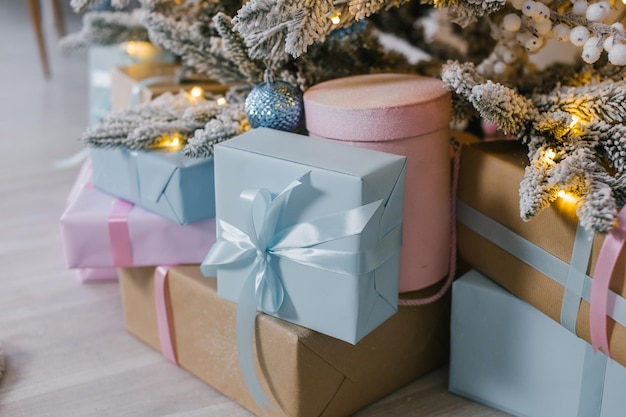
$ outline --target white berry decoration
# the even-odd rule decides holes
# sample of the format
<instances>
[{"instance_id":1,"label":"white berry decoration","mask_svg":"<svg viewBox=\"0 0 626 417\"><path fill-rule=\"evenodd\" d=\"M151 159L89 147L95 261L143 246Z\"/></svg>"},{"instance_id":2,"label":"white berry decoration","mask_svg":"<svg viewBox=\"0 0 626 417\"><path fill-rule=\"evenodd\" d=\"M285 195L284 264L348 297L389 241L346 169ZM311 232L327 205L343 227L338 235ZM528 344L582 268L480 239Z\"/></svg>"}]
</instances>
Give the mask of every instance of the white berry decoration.
<instances>
[{"instance_id":1,"label":"white berry decoration","mask_svg":"<svg viewBox=\"0 0 626 417\"><path fill-rule=\"evenodd\" d=\"M587 9L589 5L588 5L587 1L581 0L574 2L572 12L577 15L584 16L586 13Z\"/></svg>"},{"instance_id":2,"label":"white berry decoration","mask_svg":"<svg viewBox=\"0 0 626 417\"><path fill-rule=\"evenodd\" d=\"M535 36L531 36L526 42L524 46L527 51L531 53L537 52L543 46L544 42L543 38L540 38Z\"/></svg>"},{"instance_id":3,"label":"white berry decoration","mask_svg":"<svg viewBox=\"0 0 626 417\"><path fill-rule=\"evenodd\" d=\"M554 36L558 41L565 42L569 41L570 37L570 27L562 23L560 23L553 27L553 32Z\"/></svg>"},{"instance_id":4,"label":"white berry decoration","mask_svg":"<svg viewBox=\"0 0 626 417\"><path fill-rule=\"evenodd\" d=\"M585 17L589 20L595 22L600 22L608 18L611 13L611 7L609 3L605 1L600 1L600 2L589 5L586 11Z\"/></svg>"},{"instance_id":5,"label":"white berry decoration","mask_svg":"<svg viewBox=\"0 0 626 417\"><path fill-rule=\"evenodd\" d=\"M506 15L503 19L502 24L505 30L512 32L518 32L521 27L521 19L518 15L514 13L511 13Z\"/></svg>"},{"instance_id":6,"label":"white berry decoration","mask_svg":"<svg viewBox=\"0 0 626 417\"><path fill-rule=\"evenodd\" d=\"M590 35L589 30L584 26L577 26L572 28L570 32L570 41L573 45L578 46L583 46L585 42L589 39Z\"/></svg>"},{"instance_id":7,"label":"white berry decoration","mask_svg":"<svg viewBox=\"0 0 626 417\"><path fill-rule=\"evenodd\" d=\"M617 43L613 45L608 54L608 58L610 63L614 65L626 65L626 44L617 44Z\"/></svg>"},{"instance_id":8,"label":"white berry decoration","mask_svg":"<svg viewBox=\"0 0 626 417\"><path fill-rule=\"evenodd\" d=\"M601 54L602 50L602 48L597 45L592 45L583 47L582 56L583 61L584 61L589 64L592 64L598 60Z\"/></svg>"}]
</instances>

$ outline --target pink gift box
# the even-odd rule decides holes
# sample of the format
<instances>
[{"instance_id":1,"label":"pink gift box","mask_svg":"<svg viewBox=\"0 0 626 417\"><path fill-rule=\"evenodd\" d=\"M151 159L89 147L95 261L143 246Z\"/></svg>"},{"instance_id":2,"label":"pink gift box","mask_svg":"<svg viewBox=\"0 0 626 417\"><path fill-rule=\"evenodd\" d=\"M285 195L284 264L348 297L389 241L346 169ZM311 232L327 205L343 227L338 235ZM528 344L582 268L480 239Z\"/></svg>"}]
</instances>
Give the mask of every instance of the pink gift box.
<instances>
[{"instance_id":1,"label":"pink gift box","mask_svg":"<svg viewBox=\"0 0 626 417\"><path fill-rule=\"evenodd\" d=\"M448 274L450 247L450 162L449 156L451 105L451 96L438 79L406 74L371 74L340 78L320 83L308 89L304 95L306 125L310 136L343 142L351 145L407 156L405 193L404 198L403 241L401 251L399 292L408 292L421 289L436 283Z\"/></svg>"},{"instance_id":2,"label":"pink gift box","mask_svg":"<svg viewBox=\"0 0 626 417\"><path fill-rule=\"evenodd\" d=\"M68 204L60 220L65 261L68 268L79 268L79 279L84 282L111 279L117 279L116 267L191 264L200 264L216 240L215 218L208 219L183 226L90 187L90 170L87 162L83 167L68 198ZM122 225L122 231L112 232L111 223L115 220ZM122 217L115 219L113 214L120 206L125 208Z\"/></svg>"}]
</instances>

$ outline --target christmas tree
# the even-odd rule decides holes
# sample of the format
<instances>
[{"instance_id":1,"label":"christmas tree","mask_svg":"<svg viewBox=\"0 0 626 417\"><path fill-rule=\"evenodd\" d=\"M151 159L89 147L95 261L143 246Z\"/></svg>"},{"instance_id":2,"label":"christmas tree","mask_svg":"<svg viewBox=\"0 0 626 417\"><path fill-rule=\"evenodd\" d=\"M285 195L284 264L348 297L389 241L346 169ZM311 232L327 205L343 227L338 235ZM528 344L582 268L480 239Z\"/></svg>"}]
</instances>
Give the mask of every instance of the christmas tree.
<instances>
[{"instance_id":1,"label":"christmas tree","mask_svg":"<svg viewBox=\"0 0 626 417\"><path fill-rule=\"evenodd\" d=\"M169 95L148 104L110 115L99 125L85 132L84 141L93 146L128 146L136 149L157 146L164 136L180 131L188 138L183 152L191 156L210 156L214 145L254 127L249 109L246 113L246 98L268 78L295 88L279 94L297 96L309 87L324 80L363 73L400 72L440 77L453 93L454 127L462 127L478 120L489 121L527 145L530 163L520 186L520 207L522 219L532 218L565 193L575 196L582 226L602 234L613 227L618 210L626 203L625 88L626 42L621 3L579 0L422 0L253 0L247 1L211 0L141 0L138 12L151 41L180 56L186 67L225 83L235 84L223 102L210 99L194 102L184 96ZM571 44L579 48L579 58L572 65L554 64L540 70L530 59L550 41ZM385 33L423 52L429 57L414 64L406 55L388 50L380 43ZM76 0L71 3L79 12L99 1L95 0ZM128 2L117 0L114 6L125 7Z\"/></svg>"}]
</instances>

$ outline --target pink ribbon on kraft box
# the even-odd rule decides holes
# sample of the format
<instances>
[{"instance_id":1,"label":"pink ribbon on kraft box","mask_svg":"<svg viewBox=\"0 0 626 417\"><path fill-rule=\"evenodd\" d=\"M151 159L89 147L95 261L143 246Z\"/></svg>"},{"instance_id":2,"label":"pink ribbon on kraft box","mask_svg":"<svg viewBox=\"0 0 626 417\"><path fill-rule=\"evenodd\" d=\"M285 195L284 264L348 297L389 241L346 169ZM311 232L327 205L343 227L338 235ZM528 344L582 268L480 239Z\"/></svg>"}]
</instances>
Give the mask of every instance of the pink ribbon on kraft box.
<instances>
[{"instance_id":1,"label":"pink ribbon on kraft box","mask_svg":"<svg viewBox=\"0 0 626 417\"><path fill-rule=\"evenodd\" d=\"M597 261L593 276L590 299L590 330L592 345L595 352L601 348L605 354L610 355L607 331L607 319L609 300L609 287L613 272L619 256L626 242L626 206L619 213L617 219L617 224L607 235L600 251Z\"/></svg>"},{"instance_id":2,"label":"pink ribbon on kraft box","mask_svg":"<svg viewBox=\"0 0 626 417\"><path fill-rule=\"evenodd\" d=\"M170 316L171 312L168 303L168 290L167 283L168 273L171 266L162 265L155 268L154 279L154 286L155 304L157 320L157 326L161 351L165 358L174 364L178 365L174 344L172 338L172 333L170 323Z\"/></svg>"},{"instance_id":3,"label":"pink ribbon on kraft box","mask_svg":"<svg viewBox=\"0 0 626 417\"><path fill-rule=\"evenodd\" d=\"M208 219L183 226L150 212L117 199L93 188L83 187L67 207L60 220L65 259L68 268L102 268L122 266L150 266L168 264L200 264L216 240L215 218ZM117 217L116 226L111 226L113 217Z\"/></svg>"}]
</instances>

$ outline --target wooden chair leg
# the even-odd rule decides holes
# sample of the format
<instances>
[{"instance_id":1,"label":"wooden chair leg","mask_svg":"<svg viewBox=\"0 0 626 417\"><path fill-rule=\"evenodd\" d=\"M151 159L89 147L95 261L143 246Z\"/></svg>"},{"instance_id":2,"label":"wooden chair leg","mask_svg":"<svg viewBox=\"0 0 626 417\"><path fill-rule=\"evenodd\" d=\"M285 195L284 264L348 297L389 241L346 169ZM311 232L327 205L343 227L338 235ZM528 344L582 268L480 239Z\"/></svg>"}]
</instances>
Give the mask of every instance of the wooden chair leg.
<instances>
[{"instance_id":1,"label":"wooden chair leg","mask_svg":"<svg viewBox=\"0 0 626 417\"><path fill-rule=\"evenodd\" d=\"M39 0L29 0L27 2L32 22L34 29L39 51L40 59L42 66L43 72L46 77L50 77L50 71L46 49L45 41L43 32L41 14L41 9L40 5Z\"/></svg>"},{"instance_id":2,"label":"wooden chair leg","mask_svg":"<svg viewBox=\"0 0 626 417\"><path fill-rule=\"evenodd\" d=\"M52 0L52 6L54 18L54 22L58 37L62 37L66 35L66 31L62 8L60 0Z\"/></svg>"}]
</instances>

